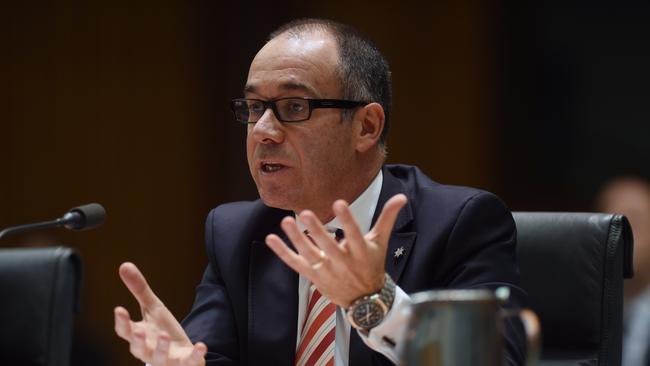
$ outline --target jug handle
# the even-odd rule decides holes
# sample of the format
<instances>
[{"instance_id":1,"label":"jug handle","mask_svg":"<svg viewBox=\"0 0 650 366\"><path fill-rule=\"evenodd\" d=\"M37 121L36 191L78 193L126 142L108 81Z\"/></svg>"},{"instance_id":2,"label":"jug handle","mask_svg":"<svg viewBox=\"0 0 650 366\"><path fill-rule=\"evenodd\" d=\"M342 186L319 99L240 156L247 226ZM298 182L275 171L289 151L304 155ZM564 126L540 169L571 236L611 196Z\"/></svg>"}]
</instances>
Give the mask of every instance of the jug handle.
<instances>
[{"instance_id":1,"label":"jug handle","mask_svg":"<svg viewBox=\"0 0 650 366\"><path fill-rule=\"evenodd\" d=\"M541 343L541 329L538 316L531 310L525 308L520 310L517 314L523 323L527 338L527 349L526 366L533 366L537 364L539 360Z\"/></svg>"},{"instance_id":2,"label":"jug handle","mask_svg":"<svg viewBox=\"0 0 650 366\"><path fill-rule=\"evenodd\" d=\"M541 328L538 317L532 310L525 308L517 310L513 309L502 309L502 317L519 317L524 327L527 340L527 353L525 365L528 366L533 366L537 365L540 357L541 339Z\"/></svg>"},{"instance_id":3,"label":"jug handle","mask_svg":"<svg viewBox=\"0 0 650 366\"><path fill-rule=\"evenodd\" d=\"M540 357L541 343L541 328L538 316L531 309L523 308L518 310L512 309L502 309L502 316L507 317L518 316L523 324L526 333L527 341L527 353L525 365L528 366L532 366L537 365ZM495 294L504 304L510 296L510 288L503 286L496 289Z\"/></svg>"}]
</instances>

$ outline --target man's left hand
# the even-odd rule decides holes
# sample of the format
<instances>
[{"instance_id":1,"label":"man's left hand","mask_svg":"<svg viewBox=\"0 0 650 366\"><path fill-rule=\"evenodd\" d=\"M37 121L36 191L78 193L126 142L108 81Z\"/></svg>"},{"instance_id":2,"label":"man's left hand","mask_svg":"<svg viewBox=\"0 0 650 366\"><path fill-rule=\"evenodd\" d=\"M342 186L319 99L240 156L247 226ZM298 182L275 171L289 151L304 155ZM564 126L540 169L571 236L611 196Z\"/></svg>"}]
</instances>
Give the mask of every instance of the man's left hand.
<instances>
[{"instance_id":1,"label":"man's left hand","mask_svg":"<svg viewBox=\"0 0 650 366\"><path fill-rule=\"evenodd\" d=\"M367 234L363 235L346 202L338 199L333 205L333 211L343 226L346 238L338 244L312 211L306 210L299 214L299 218L308 230L309 238L301 231L293 217L287 217L282 220L281 227L296 248L297 253L292 250L275 234L267 235L266 244L292 269L304 276L316 286L320 292L334 303L344 308L348 308L354 300L379 291L384 283L384 266L387 247L391 232L399 212L406 203L407 197L402 194L397 194L387 201L375 225Z\"/></svg>"}]
</instances>

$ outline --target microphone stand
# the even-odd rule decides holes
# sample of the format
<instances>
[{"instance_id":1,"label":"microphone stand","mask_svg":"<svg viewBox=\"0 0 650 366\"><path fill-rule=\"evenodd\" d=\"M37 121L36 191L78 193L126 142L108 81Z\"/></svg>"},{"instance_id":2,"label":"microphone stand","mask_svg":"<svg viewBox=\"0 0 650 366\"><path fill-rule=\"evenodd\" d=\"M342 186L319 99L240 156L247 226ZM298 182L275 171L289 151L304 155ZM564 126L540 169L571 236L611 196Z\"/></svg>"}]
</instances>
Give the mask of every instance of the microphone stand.
<instances>
[{"instance_id":1,"label":"microphone stand","mask_svg":"<svg viewBox=\"0 0 650 366\"><path fill-rule=\"evenodd\" d=\"M0 239L7 235L16 234L32 230L44 229L46 228L62 226L68 221L63 218L58 218L58 219L47 221L29 224L20 225L3 229L0 233Z\"/></svg>"},{"instance_id":2,"label":"microphone stand","mask_svg":"<svg viewBox=\"0 0 650 366\"><path fill-rule=\"evenodd\" d=\"M102 224L105 220L106 213L104 207L96 203L92 203L76 207L70 210L62 217L53 220L34 223L15 226L6 228L0 231L0 239L11 234L21 233L22 232L53 227L63 227L74 230L85 230L93 228Z\"/></svg>"}]
</instances>

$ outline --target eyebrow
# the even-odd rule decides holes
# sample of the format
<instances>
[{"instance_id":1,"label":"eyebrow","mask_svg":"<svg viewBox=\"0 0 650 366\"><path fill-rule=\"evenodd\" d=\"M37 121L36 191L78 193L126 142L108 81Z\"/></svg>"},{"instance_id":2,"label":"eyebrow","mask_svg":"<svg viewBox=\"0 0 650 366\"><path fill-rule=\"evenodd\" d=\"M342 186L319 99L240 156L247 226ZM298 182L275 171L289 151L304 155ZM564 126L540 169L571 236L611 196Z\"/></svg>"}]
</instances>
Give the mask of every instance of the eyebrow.
<instances>
[{"instance_id":1,"label":"eyebrow","mask_svg":"<svg viewBox=\"0 0 650 366\"><path fill-rule=\"evenodd\" d=\"M314 89L310 87L305 84L296 82L287 82L280 85L279 88L284 91L303 91L314 96L318 96L318 93ZM258 89L255 85L247 84L244 88L244 94L253 93L257 94Z\"/></svg>"}]
</instances>

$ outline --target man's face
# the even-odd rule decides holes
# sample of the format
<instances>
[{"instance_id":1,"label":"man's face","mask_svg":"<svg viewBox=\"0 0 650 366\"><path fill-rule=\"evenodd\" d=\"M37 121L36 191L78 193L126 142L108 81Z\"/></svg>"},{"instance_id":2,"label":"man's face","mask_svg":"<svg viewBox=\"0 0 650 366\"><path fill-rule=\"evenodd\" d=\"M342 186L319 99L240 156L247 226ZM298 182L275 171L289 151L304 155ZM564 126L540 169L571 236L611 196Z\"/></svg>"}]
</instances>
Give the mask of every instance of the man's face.
<instances>
[{"instance_id":1,"label":"man's face","mask_svg":"<svg viewBox=\"0 0 650 366\"><path fill-rule=\"evenodd\" d=\"M250 171L262 199L268 206L297 211L305 209L318 210L330 206L335 199L345 197L346 185L353 176L354 151L351 122L342 120L341 109L314 109L309 120L295 123L279 122L271 109L267 109L259 121L248 125L247 142L247 155ZM341 98L340 82L336 74L338 63L338 53L336 43L328 34L320 32L305 33L299 38L282 35L270 41L260 50L251 64L244 97L265 100L273 100L284 97Z\"/></svg>"}]
</instances>

